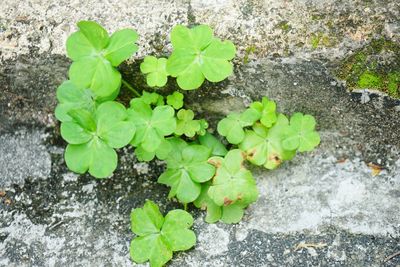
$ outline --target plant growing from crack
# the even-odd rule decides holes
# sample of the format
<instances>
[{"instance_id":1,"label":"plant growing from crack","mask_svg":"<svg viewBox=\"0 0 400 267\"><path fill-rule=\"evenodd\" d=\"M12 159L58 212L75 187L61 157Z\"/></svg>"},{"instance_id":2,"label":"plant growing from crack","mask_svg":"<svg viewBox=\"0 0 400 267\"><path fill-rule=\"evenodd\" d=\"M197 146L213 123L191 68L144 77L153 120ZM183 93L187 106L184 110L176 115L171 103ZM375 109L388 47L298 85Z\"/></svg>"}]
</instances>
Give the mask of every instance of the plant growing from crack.
<instances>
[{"instance_id":1,"label":"plant growing from crack","mask_svg":"<svg viewBox=\"0 0 400 267\"><path fill-rule=\"evenodd\" d=\"M57 90L58 104L55 111L56 118L61 122L61 135L68 144L65 153L65 161L70 170L82 174L87 172L98 179L111 176L117 167L118 157L115 150L130 145L139 161L149 161L155 158L166 161L167 167L157 181L170 187L169 198L175 198L186 207L190 204L207 211L205 220L210 223L221 221L225 223L238 223L243 216L245 208L258 199L258 190L252 172L245 167L246 162L273 170L284 161L293 158L297 152L311 151L320 143L320 136L315 130L316 122L312 116L296 113L289 118L277 112L275 102L263 96L261 102L255 101L244 111L229 114L218 123L217 132L231 144L226 146L208 130L207 120L195 118L195 112L184 106L184 91L198 89L205 80L218 83L233 73L232 61L237 51L232 42L214 37L212 29L205 24L190 28L180 25L175 26L171 32L172 52L168 58L157 58L153 56L146 56L140 66L141 71L146 77L147 85L161 91L159 93L136 89L122 78L117 67L139 49L135 43L139 36L133 29L118 30L110 36L104 28L92 21L82 21L77 24L79 29L67 39L67 54L73 61L69 70L69 79L61 84ZM155 203L147 201L142 208L135 208L131 214L132 231L136 236L131 243L130 252L132 260L141 263L149 261L151 266L162 266L170 260L174 251L188 250L195 245L196 239L194 232L189 229L193 223L192 215L183 210L172 210L164 218ZM122 85L134 94L127 108L116 100ZM175 77L178 85L183 91L175 91L164 97L162 87L168 83L169 77Z\"/></svg>"}]
</instances>

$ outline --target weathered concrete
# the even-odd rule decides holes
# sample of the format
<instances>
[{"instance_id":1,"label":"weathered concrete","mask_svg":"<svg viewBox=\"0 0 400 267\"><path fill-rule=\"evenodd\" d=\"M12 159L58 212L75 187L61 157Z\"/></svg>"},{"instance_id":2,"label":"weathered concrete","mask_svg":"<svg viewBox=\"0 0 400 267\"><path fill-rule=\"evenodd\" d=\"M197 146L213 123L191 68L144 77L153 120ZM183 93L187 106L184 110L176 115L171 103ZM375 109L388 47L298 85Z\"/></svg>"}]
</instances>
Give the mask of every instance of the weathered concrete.
<instances>
[{"instance_id":1,"label":"weathered concrete","mask_svg":"<svg viewBox=\"0 0 400 267\"><path fill-rule=\"evenodd\" d=\"M321 63L285 59L280 61L260 60L238 68L234 77L222 84L187 93L188 103L210 119L213 127L228 109L239 110L249 101L267 95L277 101L281 111L290 113L296 110L311 113L316 116L322 136L321 146L313 153L300 155L277 170L271 171L253 168L261 194L259 201L248 209L242 222L237 225L209 225L203 222L203 215L195 210L195 229L198 236L198 244L195 249L178 255L173 261L172 266L250 266L319 264L358 265L378 266L384 258L398 249L400 234L400 214L396 212L400 196L399 155L400 141L397 137L400 127L397 108L394 101L371 95L369 103L361 104L361 96L347 93L329 74ZM34 154L38 161L51 155L51 171L46 180L26 170L25 182L6 187L6 194L1 205L0 254L1 263L32 266L85 265L130 265L128 246L132 235L129 229L129 213L132 208L142 205L145 199L153 199L167 211L178 204L166 200L167 188L155 183L155 179L162 171L163 163L136 163L130 149L121 150L120 167L112 179L98 182L87 176L79 177L68 172L62 158L64 144L60 140L56 129L51 129L44 154ZM300 243L323 243L327 245L319 249L309 248L295 251L294 247ZM368 162L381 163L385 169L377 176L373 177ZM15 131L33 133L31 129L18 127ZM39 142L34 146L41 151L43 145ZM3 138L7 146L13 139ZM131 67L124 67L126 73ZM18 93L18 87L11 87Z\"/></svg>"},{"instance_id":2,"label":"weathered concrete","mask_svg":"<svg viewBox=\"0 0 400 267\"><path fill-rule=\"evenodd\" d=\"M343 57L355 48L376 37L385 36L396 41L400 41L400 28L398 22L400 2L391 0L352 0L339 2L335 0L307 0L296 1L284 0L280 1L272 0L259 1L249 0L207 0L155 0L149 1L143 0L132 2L128 0L110 1L87 0L83 5L81 1L50 0L32 1L19 1L14 0L0 2L0 44L3 49L0 55L1 60L15 58L22 54L42 53L65 54L65 42L69 34L76 30L76 21L94 19L105 26L110 32L123 27L134 27L140 35L138 57L153 53L164 53L170 50L167 38L172 27L179 23L188 24L205 23L211 25L219 36L233 40L239 48L241 62L247 53L251 59L254 54L260 56L275 56L320 57L332 59Z\"/></svg>"},{"instance_id":3,"label":"weathered concrete","mask_svg":"<svg viewBox=\"0 0 400 267\"><path fill-rule=\"evenodd\" d=\"M59 134L58 124L52 114L56 103L55 88L66 78L69 61L64 55L64 41L80 19L95 19L111 31L121 27L135 27L141 36L138 58L148 53L164 54L169 52L166 35L174 24L210 23L219 36L233 39L240 50L234 75L224 82L212 85L206 83L203 89L186 93L187 105L209 120L214 130L217 121L230 111L243 109L247 104L266 95L277 102L280 111L290 114L296 111L311 113L316 117L322 140L320 146L314 152L300 155L277 170L269 171L252 167L260 192L260 199L248 209L242 222L236 225L206 224L200 211L192 210L198 242L195 249L174 256L171 266L341 266L396 266L400 264L400 256L384 263L386 257L400 250L400 140L399 101L367 92L349 93L344 84L332 77L337 60L374 37L384 36L393 41L399 41L399 3L395 1L269 1L136 1L134 5L127 0L112 2L88 1L84 6L78 1L2 1L0 5L0 159L0 266L132 266L129 256L129 242L133 236L129 228L129 214L131 209L142 205L147 198L156 201L164 212L180 205L166 199L168 188L154 182L165 166L162 162L137 163L130 148L119 150L120 164L112 179L98 181L86 175L78 176L68 171L62 156L65 145ZM138 67L138 62L120 67L125 78L144 89L143 77L137 74ZM384 168L377 176L373 176L370 161ZM296 249L297 244L314 243L322 246ZM175 89L175 82L170 82L166 90Z\"/></svg>"}]
</instances>

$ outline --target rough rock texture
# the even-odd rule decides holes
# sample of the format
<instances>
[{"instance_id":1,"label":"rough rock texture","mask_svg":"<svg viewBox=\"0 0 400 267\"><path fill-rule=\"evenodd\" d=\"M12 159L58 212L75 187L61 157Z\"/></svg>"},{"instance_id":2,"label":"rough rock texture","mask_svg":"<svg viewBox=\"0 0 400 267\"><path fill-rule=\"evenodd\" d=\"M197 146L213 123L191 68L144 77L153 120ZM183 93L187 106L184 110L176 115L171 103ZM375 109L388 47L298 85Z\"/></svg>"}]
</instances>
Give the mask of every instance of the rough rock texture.
<instances>
[{"instance_id":1,"label":"rough rock texture","mask_svg":"<svg viewBox=\"0 0 400 267\"><path fill-rule=\"evenodd\" d=\"M168 188L154 182L165 166L162 162L138 163L129 147L119 151L119 167L112 178L100 181L86 175L78 176L68 171L62 156L65 145L59 134L58 125L52 113L55 106L55 89L66 77L69 61L64 55L64 41L78 19L96 19L111 31L124 26L136 28L141 35L139 57L151 52L165 53L169 51L165 35L175 23L211 23L219 36L234 39L242 53L238 58L235 74L226 81L213 85L206 83L203 89L186 93L187 105L210 121L211 129L228 111L241 110L249 103L266 95L278 103L280 111L290 114L296 111L311 113L317 118L322 143L314 152L300 155L277 170L269 171L252 167L260 192L260 199L247 210L243 221L237 225L205 224L202 212L191 210L196 219L194 227L199 242L195 248L175 256L170 266L396 266L400 264L400 256L385 262L385 258L400 250L400 143L399 101L367 92L349 93L345 85L333 77L334 58L347 56L348 52L374 37L383 35L395 42L399 40L399 4L395 1L180 1L136 1L135 5L124 0L113 3L90 1L84 6L78 1L4 1L0 3L0 176L0 266L132 266L129 256L129 243L133 235L130 231L129 216L131 209L142 205L147 198L156 201L165 212L180 205L166 199ZM132 74L139 69L136 63L120 67L124 77L139 85L143 84L143 77ZM382 171L375 177L370 163L381 165ZM261 58L265 56L286 56L275 58ZM168 91L175 86L171 81ZM324 58L322 63L316 57Z\"/></svg>"},{"instance_id":2,"label":"rough rock texture","mask_svg":"<svg viewBox=\"0 0 400 267\"><path fill-rule=\"evenodd\" d=\"M343 56L353 49L376 37L386 36L400 42L400 29L398 22L400 2L392 0L352 0L339 2L335 0L284 0L280 1L272 0L259 1L251 0L154 0L150 1L140 0L133 3L129 0L115 1L102 1L88 0L83 5L81 1L52 0L24 1L3 1L0 5L0 43L2 47L1 60L14 58L21 54L42 53L65 54L64 44L69 34L76 30L76 21L94 19L111 31L124 27L134 27L141 36L138 58L150 53L168 52L167 37L172 26L179 23L188 24L206 23L212 26L220 37L233 40L238 46L242 56L251 53L261 56L288 56L294 54L299 57L319 56L332 59Z\"/></svg>"}]
</instances>

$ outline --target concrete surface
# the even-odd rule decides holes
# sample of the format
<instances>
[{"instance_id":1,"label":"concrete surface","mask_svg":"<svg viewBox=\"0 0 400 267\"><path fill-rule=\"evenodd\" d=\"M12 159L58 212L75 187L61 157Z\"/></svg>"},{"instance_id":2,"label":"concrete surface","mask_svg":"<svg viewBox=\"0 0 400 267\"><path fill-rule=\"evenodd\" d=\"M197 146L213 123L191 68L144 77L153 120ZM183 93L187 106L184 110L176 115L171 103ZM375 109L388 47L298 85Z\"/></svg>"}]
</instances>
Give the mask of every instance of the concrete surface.
<instances>
[{"instance_id":1,"label":"concrete surface","mask_svg":"<svg viewBox=\"0 0 400 267\"><path fill-rule=\"evenodd\" d=\"M296 111L311 113L317 118L322 143L314 152L300 155L273 172L253 167L260 193L258 202L249 207L242 222L236 225L205 224L202 212L192 209L198 241L195 249L174 256L171 266L399 266L400 256L385 262L385 258L400 250L400 119L399 101L367 92L349 93L344 85L332 76L336 61L374 36L384 35L394 41L398 40L398 1L315 1L139 1L133 5L128 1L102 2L89 1L84 7L77 1L7 1L0 4L0 39L1 53L0 74L0 242L0 266L134 266L129 257L129 242L133 236L129 228L129 214L131 209L142 205L146 199L153 199L165 211L178 207L177 203L166 199L168 188L154 182L165 166L162 162L138 163L128 148L119 150L120 164L112 179L98 181L86 175L78 176L68 171L62 157L65 145L60 137L58 126L52 113L55 106L55 89L66 76L69 61L64 55L64 42L78 19L96 19L112 31L123 26L134 26L142 36L139 58L147 53L168 53L164 33L177 23L211 23L220 36L232 38L242 51L236 62L235 74L226 81L215 85L206 84L201 90L186 93L187 105L209 120L212 128L229 111L243 109L248 103L265 95L277 101L280 111L290 114ZM319 31L325 34L335 33L338 40L332 47L320 46L313 48L308 38ZM134 74L138 69L138 62L120 67L125 78L143 88L143 77ZM255 53L249 55L249 62L243 63L246 48L257 45ZM374 177L371 163L382 166L382 171ZM273 26L283 20L289 21L291 29L280 23L279 29ZM169 83L168 90L174 88L174 83ZM295 46L299 42L304 42L304 46ZM328 31L326 24L334 26Z\"/></svg>"}]
</instances>

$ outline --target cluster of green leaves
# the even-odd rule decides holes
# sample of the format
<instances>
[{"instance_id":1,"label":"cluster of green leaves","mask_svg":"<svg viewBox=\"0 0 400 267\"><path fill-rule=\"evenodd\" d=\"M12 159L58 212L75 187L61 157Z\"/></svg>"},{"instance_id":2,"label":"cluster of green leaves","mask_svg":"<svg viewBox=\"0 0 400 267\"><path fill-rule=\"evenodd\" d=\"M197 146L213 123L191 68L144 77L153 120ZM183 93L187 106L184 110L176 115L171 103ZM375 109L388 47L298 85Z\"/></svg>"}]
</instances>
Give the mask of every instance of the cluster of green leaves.
<instances>
[{"instance_id":1,"label":"cluster of green leaves","mask_svg":"<svg viewBox=\"0 0 400 267\"><path fill-rule=\"evenodd\" d=\"M320 136L315 130L316 122L313 116L300 113L293 114L290 120L283 114L276 112L276 103L264 96L261 102L253 102L243 113L231 114L219 122L218 129L219 134L226 137L231 144L238 145L238 148L245 152L245 157L250 163L270 169L274 169L280 165L283 161L292 159L297 152L304 152L313 150L320 142Z\"/></svg>"},{"instance_id":2,"label":"cluster of green leaves","mask_svg":"<svg viewBox=\"0 0 400 267\"><path fill-rule=\"evenodd\" d=\"M178 209L170 211L165 217L161 214L157 205L151 201L146 201L143 207L134 209L131 213L131 226L132 232L138 236L131 241L130 252L131 258L138 263L143 263L150 260L150 265L156 267L164 265L172 258L173 252L187 250L194 246L196 242L196 237L194 232L189 229L193 223L193 218L188 212Z\"/></svg>"},{"instance_id":3,"label":"cluster of green leaves","mask_svg":"<svg viewBox=\"0 0 400 267\"><path fill-rule=\"evenodd\" d=\"M115 68L139 49L135 43L138 38L137 34L134 30L128 29L119 30L109 36L106 30L96 23L91 21L80 21L78 24L79 30L71 35L67 41L67 54L73 61L69 71L69 77L71 81L81 88L90 88L95 94L96 98L109 100L113 100L118 94L121 83L121 73Z\"/></svg>"},{"instance_id":4,"label":"cluster of green leaves","mask_svg":"<svg viewBox=\"0 0 400 267\"><path fill-rule=\"evenodd\" d=\"M152 87L163 87L167 82L168 76L176 77L177 82L179 87L184 90L191 90L199 88L203 83L205 79L212 82L220 82L233 73L233 64L229 61L234 58L236 51L234 44L229 41L223 41L213 36L213 30L207 25L199 25L190 29L181 25L176 25L171 32L171 40L173 48L173 52L169 58L157 58L153 56L146 56L140 67L142 73L147 74L147 84Z\"/></svg>"},{"instance_id":5,"label":"cluster of green leaves","mask_svg":"<svg viewBox=\"0 0 400 267\"><path fill-rule=\"evenodd\" d=\"M271 169L276 168L281 162L292 158L298 152L310 151L321 142L319 135L315 130L316 121L312 116L296 113L290 119L276 111L276 103L265 97L259 102L254 102L243 112L230 114L218 123L217 130L231 145L229 150L213 135L207 130L209 124L203 119L196 119L193 111L184 107L184 95L176 91L165 97L160 93L144 91L140 94L122 78L117 66L130 57L138 48L135 42L138 37L134 30L128 29L117 31L111 35L96 22L82 21L78 23L79 30L67 39L67 53L73 62L69 71L69 79L61 84L57 90L58 104L54 113L61 124L61 135L68 143L65 152L65 160L69 169L80 174L87 172L97 178L109 177L117 167L118 157L115 150L128 145L133 146L138 160L149 161L155 158L166 161L167 165L157 182L170 187L169 198L175 198L186 206L190 203L207 211L206 222L213 223L219 221L226 223L238 223L244 214L244 209L257 200L258 192L252 173L243 165L245 161ZM202 25L190 28L177 24L170 33L173 51L169 58L145 57L140 66L149 87L162 87L166 85L169 76L175 77L180 88L186 90L198 89L206 79L212 82L222 81L233 72L232 60L236 54L235 46L229 41L222 41L214 36L210 26ZM171 259L174 251L186 250L195 245L196 235L189 229L193 223L192 215L182 210L172 210L164 218L153 202L147 201L143 208L134 209L131 214L132 231L138 236L131 243L130 253L133 260L139 263L150 261L150 266L162 266ZM114 101L119 93L121 82L138 96L130 100L128 108Z\"/></svg>"}]
</instances>

